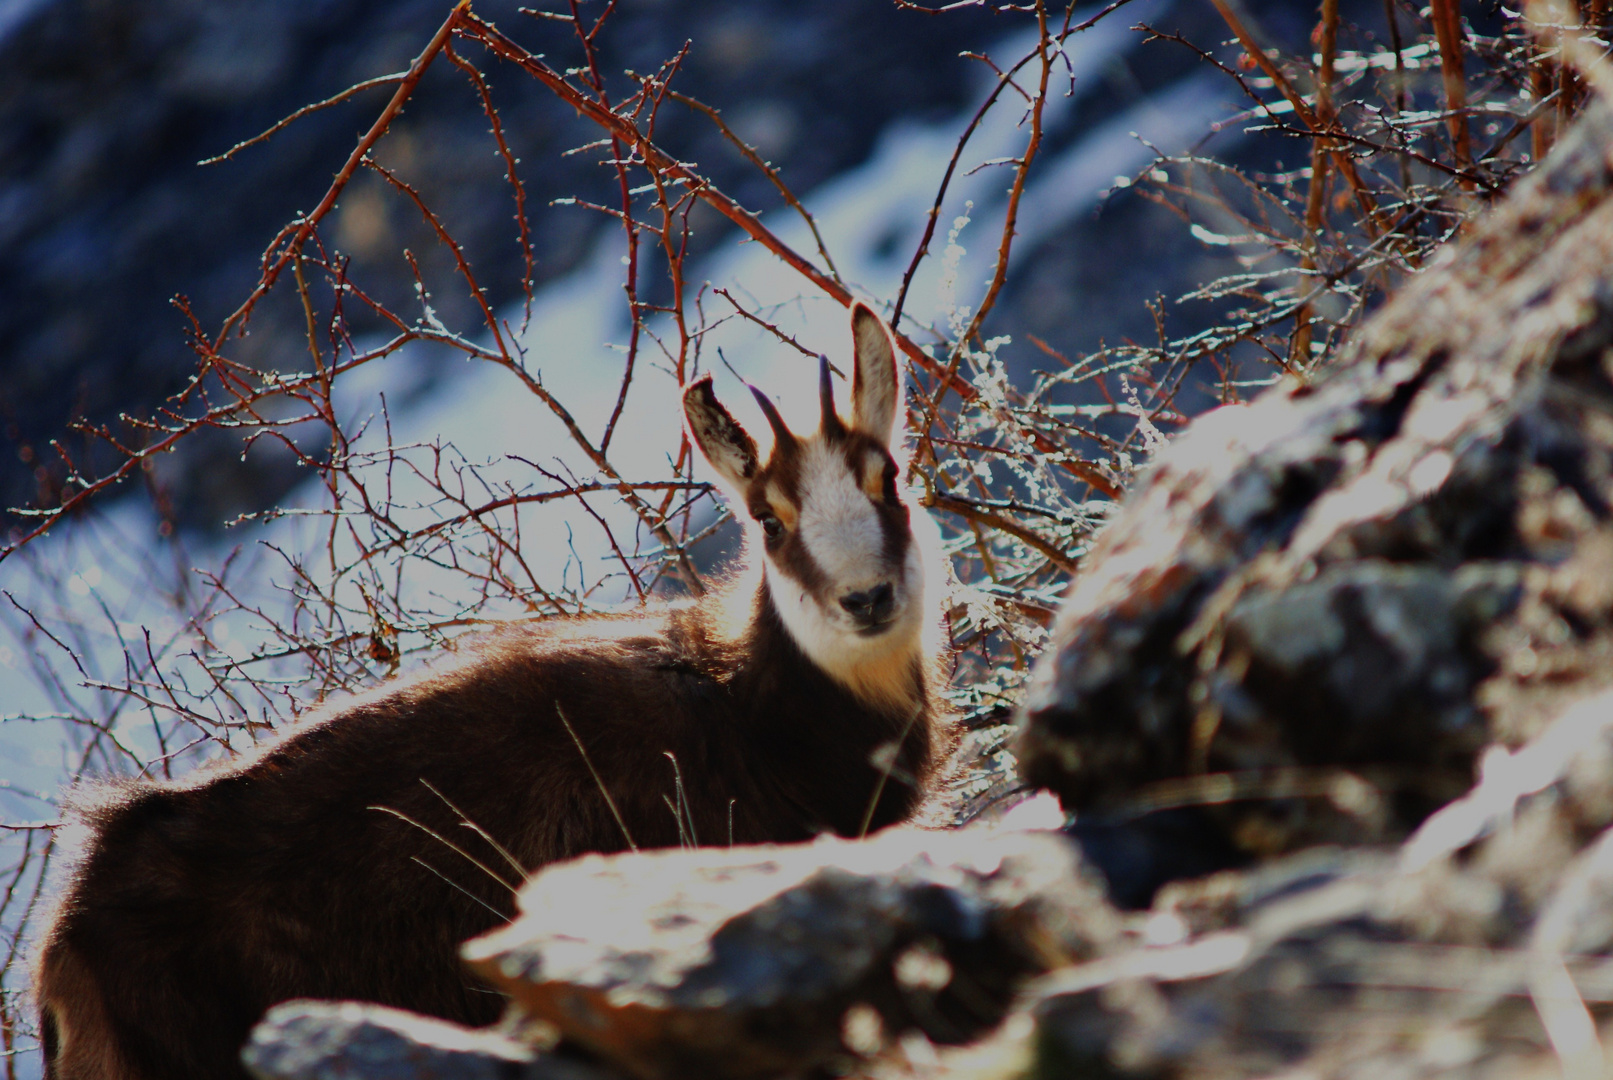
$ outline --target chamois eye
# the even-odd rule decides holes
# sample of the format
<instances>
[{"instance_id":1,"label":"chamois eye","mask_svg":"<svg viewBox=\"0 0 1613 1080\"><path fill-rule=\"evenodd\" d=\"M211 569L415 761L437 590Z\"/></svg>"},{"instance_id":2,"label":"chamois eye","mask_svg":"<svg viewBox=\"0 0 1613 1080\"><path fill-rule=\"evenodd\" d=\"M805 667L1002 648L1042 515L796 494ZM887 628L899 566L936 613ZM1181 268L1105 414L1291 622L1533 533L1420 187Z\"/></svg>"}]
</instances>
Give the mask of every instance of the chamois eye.
<instances>
[{"instance_id":1,"label":"chamois eye","mask_svg":"<svg viewBox=\"0 0 1613 1080\"><path fill-rule=\"evenodd\" d=\"M768 540L776 540L783 534L783 525L777 517L770 513L765 512L758 515L756 519Z\"/></svg>"}]
</instances>

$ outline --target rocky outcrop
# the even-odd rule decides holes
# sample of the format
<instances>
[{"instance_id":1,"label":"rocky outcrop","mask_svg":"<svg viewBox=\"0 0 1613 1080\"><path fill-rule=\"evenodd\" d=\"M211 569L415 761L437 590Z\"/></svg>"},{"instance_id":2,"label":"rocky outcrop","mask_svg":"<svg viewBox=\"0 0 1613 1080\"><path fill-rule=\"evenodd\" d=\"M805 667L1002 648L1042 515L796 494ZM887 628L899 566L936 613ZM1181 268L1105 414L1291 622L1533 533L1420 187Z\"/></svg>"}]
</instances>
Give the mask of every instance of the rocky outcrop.
<instances>
[{"instance_id":1,"label":"rocky outcrop","mask_svg":"<svg viewBox=\"0 0 1613 1080\"><path fill-rule=\"evenodd\" d=\"M496 1031L474 1030L395 1009L352 1002L336 1003L293 1001L273 1008L255 1030L242 1056L249 1071L262 1080L474 1080L612 1080L610 1074L587 1065L540 1052L527 1042Z\"/></svg>"},{"instance_id":2,"label":"rocky outcrop","mask_svg":"<svg viewBox=\"0 0 1613 1080\"><path fill-rule=\"evenodd\" d=\"M1221 832L1244 855L1266 857L1313 842L1392 842L1471 784L1476 754L1492 740L1515 746L1531 736L1562 694L1613 676L1613 116L1594 109L1544 165L1386 305L1314 384L1287 386L1197 421L1159 460L1089 557L1063 607L1026 711L1019 752L1023 774L1089 820L1128 819L1165 807L1209 806Z\"/></svg>"},{"instance_id":3,"label":"rocky outcrop","mask_svg":"<svg viewBox=\"0 0 1613 1080\"><path fill-rule=\"evenodd\" d=\"M1613 1012L1613 764L1613 694L1602 694L1568 711L1528 748L1488 758L1484 779L1472 792L1436 813L1398 852L1316 848L1247 873L1230 873L1168 888L1145 919L1139 946L1047 978L1037 989L1041 1074L1100 1077L1211 1078L1267 1075L1436 1077L1604 1076L1598 1030Z\"/></svg>"},{"instance_id":4,"label":"rocky outcrop","mask_svg":"<svg viewBox=\"0 0 1613 1080\"><path fill-rule=\"evenodd\" d=\"M942 835L896 830L867 841L824 841L803 847L769 846L589 857L541 870L520 893L521 918L465 947L471 969L510 995L515 1007L636 1078L741 1078L803 1073L874 1054L906 1031L919 1031L938 1044L962 1043L989 1031L1006 1013L1024 979L1111 948L1119 930L1098 883L1083 872L1071 846L1059 834L974 829Z\"/></svg>"}]
</instances>

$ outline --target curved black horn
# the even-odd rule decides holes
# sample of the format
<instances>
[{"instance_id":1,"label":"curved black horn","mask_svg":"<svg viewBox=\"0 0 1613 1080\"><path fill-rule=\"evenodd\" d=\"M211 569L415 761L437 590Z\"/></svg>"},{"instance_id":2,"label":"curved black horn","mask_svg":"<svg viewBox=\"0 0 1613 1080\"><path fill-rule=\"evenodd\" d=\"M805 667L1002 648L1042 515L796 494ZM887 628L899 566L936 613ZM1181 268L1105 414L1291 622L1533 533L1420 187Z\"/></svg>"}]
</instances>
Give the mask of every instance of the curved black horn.
<instances>
[{"instance_id":1,"label":"curved black horn","mask_svg":"<svg viewBox=\"0 0 1613 1080\"><path fill-rule=\"evenodd\" d=\"M820 369L819 390L821 413L821 426L824 433L841 434L845 429L836 409L831 378L831 366L827 356L819 354Z\"/></svg>"},{"instance_id":2,"label":"curved black horn","mask_svg":"<svg viewBox=\"0 0 1613 1080\"><path fill-rule=\"evenodd\" d=\"M775 450L787 446L794 446L796 439L769 398L756 387L746 383L747 388L751 391L774 433L775 439Z\"/></svg>"}]
</instances>

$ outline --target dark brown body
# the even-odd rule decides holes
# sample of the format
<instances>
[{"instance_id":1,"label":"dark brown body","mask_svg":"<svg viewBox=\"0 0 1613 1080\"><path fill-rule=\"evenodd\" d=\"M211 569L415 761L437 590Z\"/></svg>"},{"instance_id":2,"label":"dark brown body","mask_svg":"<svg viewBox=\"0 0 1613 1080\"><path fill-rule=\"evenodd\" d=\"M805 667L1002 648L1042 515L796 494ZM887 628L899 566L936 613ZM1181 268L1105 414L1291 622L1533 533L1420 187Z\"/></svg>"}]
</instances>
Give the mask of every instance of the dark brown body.
<instances>
[{"instance_id":1,"label":"dark brown body","mask_svg":"<svg viewBox=\"0 0 1613 1080\"><path fill-rule=\"evenodd\" d=\"M850 836L909 817L934 766L942 737L926 658L911 654L912 708L872 711L809 662L783 630L763 587L737 638L721 637L718 601L641 616L514 626L482 638L451 664L325 709L252 755L172 783L129 783L102 789L80 808L92 830L38 953L36 987L45 1031L48 1075L64 1080L196 1080L244 1075L236 1056L252 1024L274 1003L294 997L363 998L476 1025L496 1018L502 1000L469 980L457 962L458 945L513 912L511 890L427 832L375 807L387 807L450 839L508 881L518 876L488 843L464 826L424 780L530 869L581 853L622 850L628 841L559 714L562 709L640 848L680 844L672 754L681 772L689 833L706 845L740 842L801 840L825 830ZM889 782L870 761L881 744L902 745Z\"/></svg>"}]
</instances>

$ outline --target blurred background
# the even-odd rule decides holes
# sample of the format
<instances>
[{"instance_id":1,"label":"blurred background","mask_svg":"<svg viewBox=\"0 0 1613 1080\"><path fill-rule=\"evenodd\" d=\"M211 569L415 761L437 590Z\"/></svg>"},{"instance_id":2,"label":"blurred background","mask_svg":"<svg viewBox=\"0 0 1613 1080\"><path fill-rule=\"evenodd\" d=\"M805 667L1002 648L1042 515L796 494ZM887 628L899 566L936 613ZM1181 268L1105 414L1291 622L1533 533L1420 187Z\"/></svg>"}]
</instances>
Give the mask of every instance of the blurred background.
<instances>
[{"instance_id":1,"label":"blurred background","mask_svg":"<svg viewBox=\"0 0 1613 1080\"><path fill-rule=\"evenodd\" d=\"M183 294L209 332L251 291L266 242L299 211L310 210L392 90L383 85L304 119L220 164L198 166L299 108L363 80L406 69L445 15L443 0L337 0L292 4L173 0L0 0L0 312L0 504L52 505L66 471L47 441L64 438L85 470L110 463L104 449L66 435L68 421L113 422L120 413L147 414L193 372L186 320L171 300ZM976 5L936 16L880 0L700 1L622 0L599 41L603 70L650 72L692 42L674 86L714 106L810 206L813 190L868 161L882 140L920 125L947 125L973 112L991 75L964 51L984 52L1026 29L1026 17ZM1229 253L1194 240L1177 215L1111 183L1135 163L1116 160L1113 140L1093 146L1074 175L1037 206L1036 235L1024 243L992 324L1035 335L1069 357L1106 342L1155 336L1147 300L1174 297L1223 270ZM410 180L463 244L496 307L519 295L523 267L502 172L478 99L454 67L434 64L385 141L381 157ZM1219 52L1228 33L1209 4L1138 2L1109 17L1103 59L1080 74L1079 100L1047 135L1044 163L1121 117L1115 138L1137 150L1152 126L1181 141L1173 121L1185 95L1222 119L1240 105L1228 80L1210 81L1192 50L1125 29L1146 20ZM488 75L533 208L537 284L573 272L611 222L582 208L545 206L563 195L609 202L614 176L593 152L564 155L599 134L534 80L497 66ZM386 194L379 178L365 174L345 193L330 238L352 262L352 276L399 305L414 287L399 249L411 248L430 271L450 264L419 215ZM211 528L240 511L267 506L299 478L284 456L240 453L223 435L188 446L164 477L173 514L190 527ZM693 110L663 109L655 136L746 206L767 211L781 204L774 187ZM254 368L294 368L306 351L300 310L270 304L259 310L236 352ZM483 0L475 10L560 67L576 59L570 26L521 14L511 0ZM1302 45L1315 20L1312 5L1273 1L1252 6L1264 34ZM1233 156L1279 164L1284 142L1298 165L1305 147L1278 138L1256 147L1237 127L1215 137L1205 122L1193 134ZM708 212L693 231L695 254L734 242L733 228ZM885 228L904 262L910 228L927 207L916 200ZM471 305L463 290L435 298L450 325ZM1204 320L1209 313L1169 304L1172 320ZM1020 338L1020 363L1034 363L1035 350ZM1375 3L1359 3L1362 17L1382 19ZM938 175L915 178L933 192Z\"/></svg>"}]
</instances>

